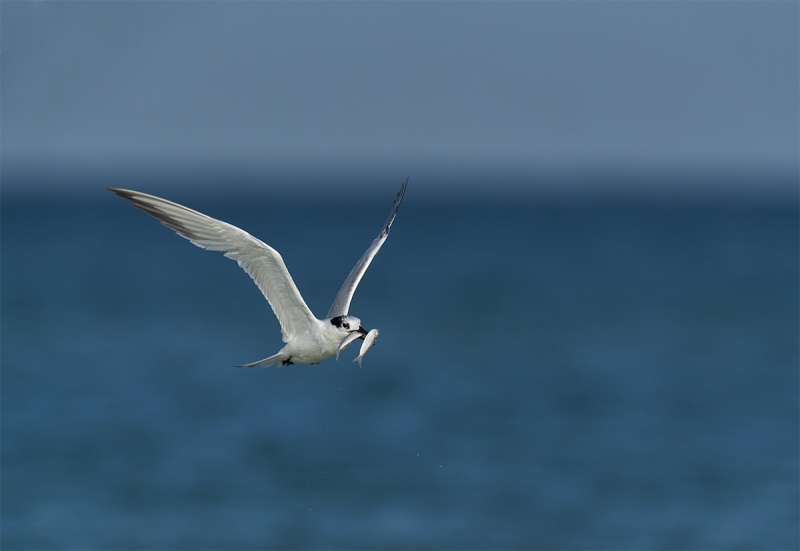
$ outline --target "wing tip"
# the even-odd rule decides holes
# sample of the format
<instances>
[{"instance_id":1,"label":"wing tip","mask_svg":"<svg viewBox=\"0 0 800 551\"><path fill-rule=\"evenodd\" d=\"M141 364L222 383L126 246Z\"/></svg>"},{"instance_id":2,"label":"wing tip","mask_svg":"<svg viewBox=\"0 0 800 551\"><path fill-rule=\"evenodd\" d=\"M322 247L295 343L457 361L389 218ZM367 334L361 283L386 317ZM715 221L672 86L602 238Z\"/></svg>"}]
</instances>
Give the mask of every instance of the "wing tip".
<instances>
[{"instance_id":1,"label":"wing tip","mask_svg":"<svg viewBox=\"0 0 800 551\"><path fill-rule=\"evenodd\" d=\"M406 190L409 178L407 177L400 189L393 203L392 209L388 218L379 236L381 238L388 236L392 224L399 210L400 205L404 197Z\"/></svg>"},{"instance_id":2,"label":"wing tip","mask_svg":"<svg viewBox=\"0 0 800 551\"><path fill-rule=\"evenodd\" d=\"M408 175L406 179L403 183L395 201L395 202L399 207L399 204L402 200L406 190L409 179Z\"/></svg>"},{"instance_id":3,"label":"wing tip","mask_svg":"<svg viewBox=\"0 0 800 551\"><path fill-rule=\"evenodd\" d=\"M119 196L127 198L131 198L132 197L134 193L130 190L120 188L110 187L105 188Z\"/></svg>"}]
</instances>

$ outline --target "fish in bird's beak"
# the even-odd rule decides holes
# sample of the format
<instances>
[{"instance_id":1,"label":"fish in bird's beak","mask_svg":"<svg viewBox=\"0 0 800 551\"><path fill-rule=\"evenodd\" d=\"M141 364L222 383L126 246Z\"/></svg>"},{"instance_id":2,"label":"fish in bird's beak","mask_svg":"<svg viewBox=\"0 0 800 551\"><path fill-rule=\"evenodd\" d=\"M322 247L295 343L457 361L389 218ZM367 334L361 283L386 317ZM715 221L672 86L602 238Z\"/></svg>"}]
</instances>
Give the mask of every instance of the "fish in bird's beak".
<instances>
[{"instance_id":1,"label":"fish in bird's beak","mask_svg":"<svg viewBox=\"0 0 800 551\"><path fill-rule=\"evenodd\" d=\"M368 332L363 342L358 356L352 361L357 361L361 367L363 357L370 348L375 345L376 340L379 333L379 329L373 329Z\"/></svg>"},{"instance_id":2,"label":"fish in bird's beak","mask_svg":"<svg viewBox=\"0 0 800 551\"><path fill-rule=\"evenodd\" d=\"M363 326L359 326L357 330L358 334L359 334L358 338L364 339L368 334L368 332Z\"/></svg>"}]
</instances>

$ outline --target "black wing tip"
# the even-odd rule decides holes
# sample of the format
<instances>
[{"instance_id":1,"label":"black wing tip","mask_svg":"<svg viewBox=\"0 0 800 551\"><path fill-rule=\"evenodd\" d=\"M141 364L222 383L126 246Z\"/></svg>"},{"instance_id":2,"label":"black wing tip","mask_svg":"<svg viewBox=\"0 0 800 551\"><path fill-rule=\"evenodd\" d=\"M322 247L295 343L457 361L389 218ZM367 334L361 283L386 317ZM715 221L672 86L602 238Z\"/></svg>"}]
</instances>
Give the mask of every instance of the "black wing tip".
<instances>
[{"instance_id":1,"label":"black wing tip","mask_svg":"<svg viewBox=\"0 0 800 551\"><path fill-rule=\"evenodd\" d=\"M117 195L131 201L132 206L139 208L148 212L153 208L150 204L143 200L141 196L147 196L144 194L130 190L118 188L113 188L109 187L108 190L111 191Z\"/></svg>"},{"instance_id":2,"label":"black wing tip","mask_svg":"<svg viewBox=\"0 0 800 551\"><path fill-rule=\"evenodd\" d=\"M398 206L400 202L401 202L406 190L409 179L408 175L406 179L403 183L395 201L395 202Z\"/></svg>"},{"instance_id":3,"label":"black wing tip","mask_svg":"<svg viewBox=\"0 0 800 551\"><path fill-rule=\"evenodd\" d=\"M162 224L183 236L190 239L194 237L191 229L184 225L180 220L164 211L158 206L158 202L151 202L144 200L141 196L150 197L145 194L129 190L117 188L107 188L107 189L124 198L129 200L131 205L143 211L159 220ZM152 197L158 201L166 201L159 198Z\"/></svg>"},{"instance_id":4,"label":"black wing tip","mask_svg":"<svg viewBox=\"0 0 800 551\"><path fill-rule=\"evenodd\" d=\"M405 181L402 185L395 199L389 216L379 236L379 237L383 237L387 236L390 230L391 226L398 211L406 190L409 178L407 177Z\"/></svg>"},{"instance_id":5,"label":"black wing tip","mask_svg":"<svg viewBox=\"0 0 800 551\"><path fill-rule=\"evenodd\" d=\"M394 201L391 214L390 215L390 220L394 218L404 197L406 190L408 182L408 176L405 181L402 185Z\"/></svg>"},{"instance_id":6,"label":"black wing tip","mask_svg":"<svg viewBox=\"0 0 800 551\"><path fill-rule=\"evenodd\" d=\"M112 192L121 197L130 201L133 206L138 206L143 202L140 196L148 196L145 194L131 190L119 188L108 187L107 189Z\"/></svg>"}]
</instances>

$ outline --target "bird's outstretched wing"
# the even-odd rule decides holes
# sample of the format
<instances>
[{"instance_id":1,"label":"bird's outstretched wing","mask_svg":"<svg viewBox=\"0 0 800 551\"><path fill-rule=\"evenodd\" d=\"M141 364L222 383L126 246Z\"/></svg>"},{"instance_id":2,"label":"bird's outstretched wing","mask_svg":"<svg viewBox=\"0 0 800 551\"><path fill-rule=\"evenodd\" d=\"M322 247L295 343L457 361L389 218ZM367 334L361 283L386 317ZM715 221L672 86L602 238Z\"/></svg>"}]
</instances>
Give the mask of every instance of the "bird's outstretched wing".
<instances>
[{"instance_id":1,"label":"bird's outstretched wing","mask_svg":"<svg viewBox=\"0 0 800 551\"><path fill-rule=\"evenodd\" d=\"M303 299L291 277L280 254L272 248L248 233L230 224L220 221L188 208L155 196L125 189L109 188L113 193L130 200L132 204L150 214L197 246L208 250L224 252L226 257L233 259L250 275L268 301L282 328L283 341L287 342L314 322L315 318Z\"/></svg>"},{"instance_id":2,"label":"bird's outstretched wing","mask_svg":"<svg viewBox=\"0 0 800 551\"><path fill-rule=\"evenodd\" d=\"M379 235L372 243L357 263L348 276L333 302L326 317L331 318L342 315L347 315L353 295L363 275L388 236L392 224L403 198L408 182L408 178L403 184L394 202L391 212Z\"/></svg>"}]
</instances>

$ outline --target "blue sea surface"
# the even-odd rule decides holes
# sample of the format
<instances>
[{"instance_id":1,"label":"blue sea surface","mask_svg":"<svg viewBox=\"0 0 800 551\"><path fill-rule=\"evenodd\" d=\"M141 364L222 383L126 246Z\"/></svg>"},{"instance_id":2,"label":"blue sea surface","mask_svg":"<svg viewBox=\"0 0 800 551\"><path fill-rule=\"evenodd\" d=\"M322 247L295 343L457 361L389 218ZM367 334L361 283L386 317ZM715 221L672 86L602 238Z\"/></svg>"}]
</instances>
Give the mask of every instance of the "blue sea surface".
<instances>
[{"instance_id":1,"label":"blue sea surface","mask_svg":"<svg viewBox=\"0 0 800 551\"><path fill-rule=\"evenodd\" d=\"M696 204L440 203L415 199L411 188L387 242L363 279L350 309L368 328L379 327L382 336L358 368L355 347L319 365L247 370L230 367L274 354L281 346L279 325L256 287L234 262L197 248L103 189L92 202L3 198L2 208L2 549L499 549L798 549L800 427L798 422L799 248L797 204ZM347 274L388 215L389 202L320 203L198 199L174 189L165 196L242 227L279 250L312 311L322 317Z\"/></svg>"}]
</instances>

